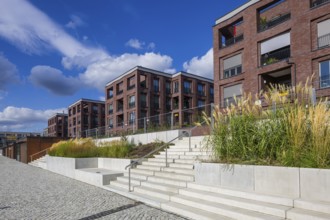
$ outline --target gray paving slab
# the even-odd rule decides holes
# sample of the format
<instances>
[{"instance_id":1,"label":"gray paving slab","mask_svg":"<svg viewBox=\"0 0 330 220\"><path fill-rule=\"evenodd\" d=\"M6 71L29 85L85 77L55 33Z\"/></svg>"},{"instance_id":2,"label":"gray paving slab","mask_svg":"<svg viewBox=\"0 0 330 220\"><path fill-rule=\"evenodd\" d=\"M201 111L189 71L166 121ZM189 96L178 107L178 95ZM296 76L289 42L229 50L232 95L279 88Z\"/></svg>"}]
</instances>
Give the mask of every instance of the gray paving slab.
<instances>
[{"instance_id":1,"label":"gray paving slab","mask_svg":"<svg viewBox=\"0 0 330 220\"><path fill-rule=\"evenodd\" d=\"M0 219L74 219L89 220L98 219L102 220L111 219L129 220L134 219L153 220L160 219L162 220L173 219L183 220L185 218L151 207L106 190L74 180L48 171L31 166L0 156Z\"/></svg>"}]
</instances>

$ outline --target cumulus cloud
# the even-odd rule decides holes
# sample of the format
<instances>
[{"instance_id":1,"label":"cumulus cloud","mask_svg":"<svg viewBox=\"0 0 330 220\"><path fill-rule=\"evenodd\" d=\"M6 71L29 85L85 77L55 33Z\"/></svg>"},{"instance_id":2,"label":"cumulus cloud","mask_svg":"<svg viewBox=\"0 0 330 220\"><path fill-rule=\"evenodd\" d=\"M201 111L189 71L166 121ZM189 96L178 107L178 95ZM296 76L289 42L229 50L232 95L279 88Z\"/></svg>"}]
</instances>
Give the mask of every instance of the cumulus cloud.
<instances>
[{"instance_id":1,"label":"cumulus cloud","mask_svg":"<svg viewBox=\"0 0 330 220\"><path fill-rule=\"evenodd\" d=\"M189 61L185 62L183 65L184 70L190 73L196 74L201 76L213 79L213 49L211 48L206 54L200 57L194 57Z\"/></svg>"},{"instance_id":2,"label":"cumulus cloud","mask_svg":"<svg viewBox=\"0 0 330 220\"><path fill-rule=\"evenodd\" d=\"M133 39L135 38L131 39L127 42L126 43L125 45L128 47L129 47L139 50L143 49L150 50L154 50L156 46L157 45L153 42L147 44L144 42L137 39Z\"/></svg>"},{"instance_id":3,"label":"cumulus cloud","mask_svg":"<svg viewBox=\"0 0 330 220\"><path fill-rule=\"evenodd\" d=\"M36 110L28 108L20 108L12 106L8 106L1 112L0 113L0 130L5 131L6 131L28 130L33 128L33 132L36 129L34 128L39 127L41 131L42 126L43 127L47 124L47 120L54 114L60 112L65 112L68 110L65 108L56 109L40 110Z\"/></svg>"},{"instance_id":4,"label":"cumulus cloud","mask_svg":"<svg viewBox=\"0 0 330 220\"><path fill-rule=\"evenodd\" d=\"M174 73L175 69L171 68L172 66L172 58L168 56L150 52L151 53L140 54L131 54L127 53L120 56L112 56L90 65L87 69L85 73L80 75L80 77L86 84L100 89L104 89L105 84L111 80L117 77L126 71L138 65L153 69L170 73Z\"/></svg>"},{"instance_id":5,"label":"cumulus cloud","mask_svg":"<svg viewBox=\"0 0 330 220\"><path fill-rule=\"evenodd\" d=\"M38 86L45 88L49 91L55 94L60 95L72 95L78 90L81 85L81 83L79 79L72 77L68 77L63 74L60 70L53 68L49 66L36 66L32 68L30 77L29 78L32 83Z\"/></svg>"},{"instance_id":6,"label":"cumulus cloud","mask_svg":"<svg viewBox=\"0 0 330 220\"><path fill-rule=\"evenodd\" d=\"M76 29L78 27L86 25L86 24L79 16L75 15L71 15L70 17L70 21L65 25L67 28Z\"/></svg>"},{"instance_id":7,"label":"cumulus cloud","mask_svg":"<svg viewBox=\"0 0 330 220\"><path fill-rule=\"evenodd\" d=\"M0 53L0 91L4 92L7 85L11 83L15 83L19 81L18 72L16 66L13 64L5 57ZM0 95L1 97L1 93Z\"/></svg>"}]
</instances>

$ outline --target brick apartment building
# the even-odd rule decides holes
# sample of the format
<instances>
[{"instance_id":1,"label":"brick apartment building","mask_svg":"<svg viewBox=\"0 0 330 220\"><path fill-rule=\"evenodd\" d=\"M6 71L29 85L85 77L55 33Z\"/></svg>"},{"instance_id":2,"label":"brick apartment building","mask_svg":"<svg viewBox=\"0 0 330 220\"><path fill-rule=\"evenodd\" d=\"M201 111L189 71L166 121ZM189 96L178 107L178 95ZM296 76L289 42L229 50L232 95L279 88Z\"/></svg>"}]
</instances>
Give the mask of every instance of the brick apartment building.
<instances>
[{"instance_id":1,"label":"brick apartment building","mask_svg":"<svg viewBox=\"0 0 330 220\"><path fill-rule=\"evenodd\" d=\"M65 138L68 137L68 114L62 113L57 113L48 119L48 124L47 135L45 136L54 137L61 137Z\"/></svg>"},{"instance_id":2,"label":"brick apartment building","mask_svg":"<svg viewBox=\"0 0 330 220\"><path fill-rule=\"evenodd\" d=\"M85 99L81 99L68 107L68 137L85 137L86 130L92 129L105 126L105 102L96 100Z\"/></svg>"},{"instance_id":3,"label":"brick apartment building","mask_svg":"<svg viewBox=\"0 0 330 220\"><path fill-rule=\"evenodd\" d=\"M255 94L262 90L266 90L270 84L281 84L294 87L298 82L303 82L314 73L313 84L317 97L330 96L330 0L251 0L242 6L218 19L213 29L214 69L215 104L221 104L222 107L233 101L233 95L240 96L244 92Z\"/></svg>"},{"instance_id":4,"label":"brick apartment building","mask_svg":"<svg viewBox=\"0 0 330 220\"><path fill-rule=\"evenodd\" d=\"M145 123L144 118L148 118L147 122L155 126L176 125L184 126L193 123L193 117L197 110L191 108L199 106L201 107L213 102L213 80L183 72L179 72L174 75L138 66L123 74L106 85L106 127L110 132L114 132L122 130L126 130L143 128Z\"/></svg>"}]
</instances>

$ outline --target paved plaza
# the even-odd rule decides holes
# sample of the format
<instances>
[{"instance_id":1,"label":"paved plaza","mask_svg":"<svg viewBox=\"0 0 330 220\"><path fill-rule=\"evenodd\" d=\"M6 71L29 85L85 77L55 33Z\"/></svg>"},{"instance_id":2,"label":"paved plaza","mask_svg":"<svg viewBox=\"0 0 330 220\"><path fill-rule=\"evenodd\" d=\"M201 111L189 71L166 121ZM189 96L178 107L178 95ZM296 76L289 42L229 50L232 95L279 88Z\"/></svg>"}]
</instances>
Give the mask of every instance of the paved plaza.
<instances>
[{"instance_id":1,"label":"paved plaza","mask_svg":"<svg viewBox=\"0 0 330 220\"><path fill-rule=\"evenodd\" d=\"M132 219L159 220L175 219L182 220L185 218L153 208L109 191L90 185L44 170L34 167L0 156L0 219L61 219L81 219L85 220L102 219L123 219L128 220Z\"/></svg>"}]
</instances>

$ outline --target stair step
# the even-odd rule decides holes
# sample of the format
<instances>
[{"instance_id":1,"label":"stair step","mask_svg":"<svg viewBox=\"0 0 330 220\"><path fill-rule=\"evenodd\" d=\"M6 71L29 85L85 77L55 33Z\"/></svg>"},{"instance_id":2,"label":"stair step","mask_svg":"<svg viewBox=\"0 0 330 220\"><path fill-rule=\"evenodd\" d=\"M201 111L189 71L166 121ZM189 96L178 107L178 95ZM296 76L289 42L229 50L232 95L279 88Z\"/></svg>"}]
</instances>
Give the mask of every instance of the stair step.
<instances>
[{"instance_id":1,"label":"stair step","mask_svg":"<svg viewBox=\"0 0 330 220\"><path fill-rule=\"evenodd\" d=\"M157 166L143 165L137 165L137 169L149 170L154 171L161 171L162 166L161 168L161 166Z\"/></svg>"},{"instance_id":2,"label":"stair step","mask_svg":"<svg viewBox=\"0 0 330 220\"><path fill-rule=\"evenodd\" d=\"M155 166L160 166L161 167L166 166L165 159L164 162L152 162L148 161L142 162L142 165ZM169 162L168 163L169 165Z\"/></svg>"},{"instance_id":3,"label":"stair step","mask_svg":"<svg viewBox=\"0 0 330 220\"><path fill-rule=\"evenodd\" d=\"M170 159L179 159L180 155L168 155L167 158ZM165 155L161 154L157 155L154 155L155 158L158 158L165 159Z\"/></svg>"},{"instance_id":4,"label":"stair step","mask_svg":"<svg viewBox=\"0 0 330 220\"><path fill-rule=\"evenodd\" d=\"M161 205L161 209L166 211L173 212L178 214L192 219L205 220L232 220L232 218L230 218L213 213L209 212L200 209L194 208L193 210L190 206L186 206L182 204L173 202L169 202L167 203L162 203Z\"/></svg>"},{"instance_id":5,"label":"stair step","mask_svg":"<svg viewBox=\"0 0 330 220\"><path fill-rule=\"evenodd\" d=\"M191 197L198 199L202 199L210 202L214 202L240 208L263 213L280 217L285 218L286 214L286 211L292 208L292 206L286 206L275 204L267 203L249 199L240 198L222 194L215 192L208 192L203 190L199 190L186 188L186 189L179 189L180 195Z\"/></svg>"},{"instance_id":6,"label":"stair step","mask_svg":"<svg viewBox=\"0 0 330 220\"><path fill-rule=\"evenodd\" d=\"M148 162L158 162L165 163L165 158L148 158ZM167 161L168 159L168 163L173 163L174 161L174 159L172 159L168 158Z\"/></svg>"},{"instance_id":7,"label":"stair step","mask_svg":"<svg viewBox=\"0 0 330 220\"><path fill-rule=\"evenodd\" d=\"M185 155L185 151L168 151L167 153L168 157L170 155ZM166 153L167 152L164 151L160 152L160 155L165 155Z\"/></svg>"},{"instance_id":8,"label":"stair step","mask_svg":"<svg viewBox=\"0 0 330 220\"><path fill-rule=\"evenodd\" d=\"M162 171L171 172L173 172L179 174L194 175L194 170L192 169L183 168L171 167L166 167L162 168Z\"/></svg>"},{"instance_id":9,"label":"stair step","mask_svg":"<svg viewBox=\"0 0 330 220\"><path fill-rule=\"evenodd\" d=\"M190 156L207 156L212 155L213 152L207 151L193 151L189 152L190 151L186 152L185 151L185 155Z\"/></svg>"},{"instance_id":10,"label":"stair step","mask_svg":"<svg viewBox=\"0 0 330 220\"><path fill-rule=\"evenodd\" d=\"M206 211L211 212L232 218L236 219L253 220L258 220L256 219L265 220L263 219L271 220L275 220L284 219L279 217L265 214L240 208L228 206L228 205L221 204L200 199L198 199L182 195L177 195L172 197L171 196L171 201L189 206L193 208L198 208Z\"/></svg>"},{"instance_id":11,"label":"stair step","mask_svg":"<svg viewBox=\"0 0 330 220\"><path fill-rule=\"evenodd\" d=\"M171 163L170 162L169 167L184 168L189 169L193 169L194 167L194 165L192 164L176 163Z\"/></svg>"},{"instance_id":12,"label":"stair step","mask_svg":"<svg viewBox=\"0 0 330 220\"><path fill-rule=\"evenodd\" d=\"M175 147L177 148L172 148L168 149L168 152L181 152L179 151L185 152L189 152L189 147ZM196 152L194 151L200 152L201 149L197 148L191 148L190 150L194 152Z\"/></svg>"},{"instance_id":13,"label":"stair step","mask_svg":"<svg viewBox=\"0 0 330 220\"><path fill-rule=\"evenodd\" d=\"M148 187L143 186L139 186L134 188L134 192L135 192L150 196L162 199L169 201L170 200L170 196L173 196L174 194L175 193L167 192L160 190Z\"/></svg>"},{"instance_id":14,"label":"stair step","mask_svg":"<svg viewBox=\"0 0 330 220\"><path fill-rule=\"evenodd\" d=\"M194 177L193 175L179 174L171 172L163 172L165 171L161 172L155 171L154 174L156 176L169 178L176 179L184 181L194 181Z\"/></svg>"},{"instance_id":15,"label":"stair step","mask_svg":"<svg viewBox=\"0 0 330 220\"><path fill-rule=\"evenodd\" d=\"M177 179L167 178L156 176L150 176L149 178L148 176L148 181L149 181L165 184L174 185L180 187L185 187L187 186L187 182L185 181L179 180Z\"/></svg>"},{"instance_id":16,"label":"stair step","mask_svg":"<svg viewBox=\"0 0 330 220\"><path fill-rule=\"evenodd\" d=\"M113 186L117 186L115 187L122 188L123 190L127 190L128 192L128 184L127 182L123 182L116 180L118 181L110 181L110 185ZM135 186L136 186L138 185L131 184L131 190L133 190Z\"/></svg>"},{"instance_id":17,"label":"stair step","mask_svg":"<svg viewBox=\"0 0 330 220\"><path fill-rule=\"evenodd\" d=\"M298 200L294 200L294 207L297 208L302 209L309 210L317 212L322 212L328 214L330 214L330 204L329 202L325 202L309 200L297 199Z\"/></svg>"},{"instance_id":18,"label":"stair step","mask_svg":"<svg viewBox=\"0 0 330 220\"><path fill-rule=\"evenodd\" d=\"M192 165L197 161L194 159L175 159L175 163L185 164L189 164Z\"/></svg>"},{"instance_id":19,"label":"stair step","mask_svg":"<svg viewBox=\"0 0 330 220\"><path fill-rule=\"evenodd\" d=\"M131 184L136 185L141 185L141 181L145 181L143 180L135 178L132 178L131 176ZM128 185L129 179L129 178L125 176L120 176L122 177L117 177L117 181L124 182L126 182Z\"/></svg>"},{"instance_id":20,"label":"stair step","mask_svg":"<svg viewBox=\"0 0 330 220\"><path fill-rule=\"evenodd\" d=\"M133 170L132 168L131 173L138 174L142 174L150 176L154 175L154 171L150 170L141 169L137 168L134 169Z\"/></svg>"},{"instance_id":21,"label":"stair step","mask_svg":"<svg viewBox=\"0 0 330 220\"><path fill-rule=\"evenodd\" d=\"M220 194L232 196L242 198L254 200L262 202L270 203L287 206L292 207L293 207L293 200L294 199L277 196L268 195L252 192L236 190L226 188L211 186L203 185L195 183L189 182L191 183L187 183L187 188L192 189L201 190L213 193L220 193Z\"/></svg>"},{"instance_id":22,"label":"stair step","mask_svg":"<svg viewBox=\"0 0 330 220\"><path fill-rule=\"evenodd\" d=\"M180 191L178 190L184 187L174 186L176 185L166 184L157 182L147 181L146 181L141 183L141 186L143 186L164 191L166 192L177 193Z\"/></svg>"},{"instance_id":23,"label":"stair step","mask_svg":"<svg viewBox=\"0 0 330 220\"><path fill-rule=\"evenodd\" d=\"M131 178L138 179L142 181L143 181L147 180L148 176L146 175L134 173L131 173ZM128 173L124 173L124 177L128 177Z\"/></svg>"},{"instance_id":24,"label":"stair step","mask_svg":"<svg viewBox=\"0 0 330 220\"><path fill-rule=\"evenodd\" d=\"M293 208L287 212L287 219L294 220L329 220L330 218L330 214L308 210L296 208Z\"/></svg>"},{"instance_id":25,"label":"stair step","mask_svg":"<svg viewBox=\"0 0 330 220\"><path fill-rule=\"evenodd\" d=\"M180 154L179 159L183 159L196 160L206 160L210 159L210 156L206 155L181 155Z\"/></svg>"}]
</instances>

